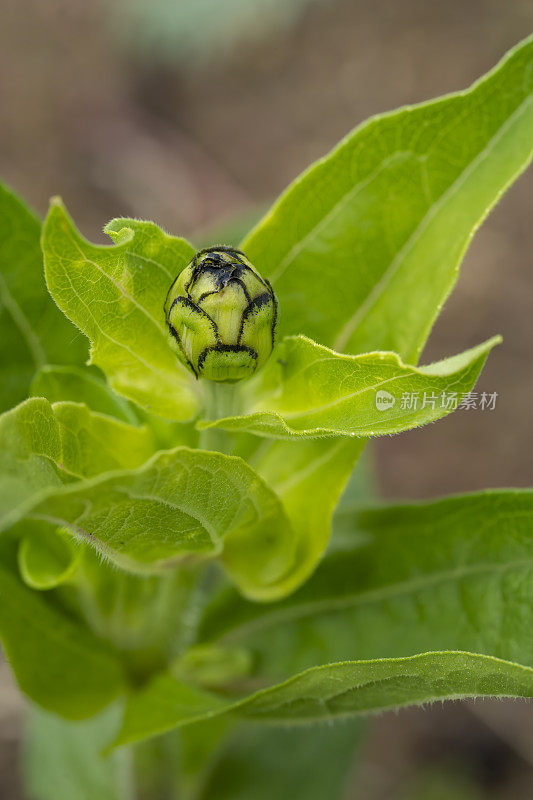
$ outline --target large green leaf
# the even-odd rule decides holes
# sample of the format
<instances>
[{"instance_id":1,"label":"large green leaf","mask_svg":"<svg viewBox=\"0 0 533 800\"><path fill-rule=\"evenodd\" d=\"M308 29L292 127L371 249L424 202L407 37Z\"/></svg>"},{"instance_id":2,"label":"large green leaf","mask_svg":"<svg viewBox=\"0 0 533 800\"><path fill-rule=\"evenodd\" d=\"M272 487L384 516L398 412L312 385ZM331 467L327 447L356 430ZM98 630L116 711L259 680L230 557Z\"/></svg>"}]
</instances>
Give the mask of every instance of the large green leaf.
<instances>
[{"instance_id":1,"label":"large green leaf","mask_svg":"<svg viewBox=\"0 0 533 800\"><path fill-rule=\"evenodd\" d=\"M146 410L170 419L184 420L193 417L199 407L199 386L179 362L168 344L163 307L168 288L175 277L192 258L195 250L183 239L169 236L153 223L122 219L112 221L105 230L117 243L113 246L97 246L89 243L79 234L60 202L56 200L51 207L43 230L43 246L46 276L49 289L56 302L66 315L81 328L91 341L91 362L102 368L114 390L139 404Z\"/></svg>"},{"instance_id":2,"label":"large green leaf","mask_svg":"<svg viewBox=\"0 0 533 800\"><path fill-rule=\"evenodd\" d=\"M372 447L367 446L355 467L335 509L332 521L332 534L328 549L330 553L336 550L350 550L356 546L358 534L354 530L354 522L355 516L362 508L378 501L379 491L374 454Z\"/></svg>"},{"instance_id":3,"label":"large green leaf","mask_svg":"<svg viewBox=\"0 0 533 800\"><path fill-rule=\"evenodd\" d=\"M488 696L533 698L533 669L521 665L487 656L457 651L433 652L410 657L336 663L315 667L297 675L282 683L259 691L243 699L231 700L179 682L166 672L156 677L144 688L130 696L127 702L123 724L115 743L119 745L142 739L188 723L226 713L245 719L271 723L276 722L305 723L322 720L328 722L354 714L369 713L440 700Z\"/></svg>"},{"instance_id":4,"label":"large green leaf","mask_svg":"<svg viewBox=\"0 0 533 800\"><path fill-rule=\"evenodd\" d=\"M235 591L226 591L207 608L199 639L227 646L246 647L252 654L257 674L274 681L314 665L334 661L405 656L429 650L469 650L533 666L533 642L530 632L533 627L533 490L501 490L352 514L353 546L327 555L311 579L291 597L264 607L244 601Z\"/></svg>"},{"instance_id":5,"label":"large green leaf","mask_svg":"<svg viewBox=\"0 0 533 800\"><path fill-rule=\"evenodd\" d=\"M5 410L26 398L33 372L48 360L64 363L82 362L87 356L87 341L58 310L48 294L44 280L42 257L40 246L41 227L39 221L13 193L0 184L0 362L2 366L2 382L0 388L0 411Z\"/></svg>"},{"instance_id":6,"label":"large green leaf","mask_svg":"<svg viewBox=\"0 0 533 800\"><path fill-rule=\"evenodd\" d=\"M494 73L470 91L372 120L349 136L336 150L298 179L242 245L260 270L272 279L281 304L280 333L307 333L325 344L344 345L356 351L391 348L408 362L416 358L455 278L465 244L488 209L527 162L531 149L530 125L522 125L530 102L516 97L531 88L531 42L527 42L511 54ZM313 490L321 484L318 476L313 486L303 481L301 491L294 485L291 496L309 522L322 512ZM265 444L269 475L275 474L274 459L281 465L296 459L294 441ZM362 322L347 343L339 342L338 336L359 308ZM338 443L324 441L321 456L326 464L334 462L325 451L335 452ZM368 313L380 297L380 316L366 323ZM269 477L257 462L256 467L268 482ZM427 198L430 185L436 202ZM302 465L306 454L299 444ZM479 148L484 134L490 138ZM413 158L420 169L412 170ZM347 473L339 484L342 490ZM320 540L327 542L328 531ZM415 146L422 149L413 155Z\"/></svg>"},{"instance_id":7,"label":"large green leaf","mask_svg":"<svg viewBox=\"0 0 533 800\"><path fill-rule=\"evenodd\" d=\"M30 392L33 397L44 397L52 403L67 401L84 403L93 411L112 416L135 425L138 420L127 401L118 395L114 393L94 368L86 367L82 368L70 366L44 365L35 375L31 383Z\"/></svg>"},{"instance_id":8,"label":"large green leaf","mask_svg":"<svg viewBox=\"0 0 533 800\"><path fill-rule=\"evenodd\" d=\"M219 556L242 591L255 599L273 599L288 593L307 576L327 545L333 509L361 449L362 441L338 439L332 449L325 439L296 443L280 466L278 447L284 442L267 441L249 458L255 470L239 458L182 447L156 457L142 469L134 469L151 455L153 446L150 432L87 410L86 406L70 402L51 404L43 398L32 398L0 418L0 441L2 445L2 523L5 528L26 514L60 526L66 525L122 566L135 570L159 570L163 565L192 554ZM131 469L66 488L65 483L125 466Z\"/></svg>"},{"instance_id":9,"label":"large green leaf","mask_svg":"<svg viewBox=\"0 0 533 800\"><path fill-rule=\"evenodd\" d=\"M200 428L216 428L284 438L346 435L364 437L398 433L436 420L452 412L474 385L490 350L499 341L497 337L451 358L423 367L407 366L395 353L377 352L357 356L341 355L302 336L286 338L273 359L260 375L248 395L247 414L198 423Z\"/></svg>"},{"instance_id":10,"label":"large green leaf","mask_svg":"<svg viewBox=\"0 0 533 800\"><path fill-rule=\"evenodd\" d=\"M51 492L25 512L30 517L66 527L120 565L133 571L159 571L192 556L219 556L242 591L253 597L268 597L293 563L295 543L293 531L278 498L242 459L221 454L181 447L170 451L158 453L141 467L109 474Z\"/></svg>"},{"instance_id":11,"label":"large green leaf","mask_svg":"<svg viewBox=\"0 0 533 800\"><path fill-rule=\"evenodd\" d=\"M30 391L33 396L44 397L51 402L68 401L85 404L93 411L112 416L132 424L139 424L140 420L151 429L154 441L155 449L168 449L182 444L193 447L198 445L199 434L193 422L185 423L172 422L136 408L134 412L132 404L116 394L99 374L97 368L46 365L37 372L31 384Z\"/></svg>"},{"instance_id":12,"label":"large green leaf","mask_svg":"<svg viewBox=\"0 0 533 800\"><path fill-rule=\"evenodd\" d=\"M297 179L243 243L242 248L260 271L271 280L280 301L280 334L304 334L335 349L358 353L378 349L396 351L409 363L416 361L433 323L457 277L460 261L473 234L495 202L530 161L533 145L533 38L529 38L512 50L493 71L472 86L469 90L373 118L348 135L333 151Z\"/></svg>"},{"instance_id":13,"label":"large green leaf","mask_svg":"<svg viewBox=\"0 0 533 800\"><path fill-rule=\"evenodd\" d=\"M245 647L252 654L256 680L290 679L244 698L215 695L196 687L163 673L129 701L119 742L125 742L222 712L254 720L301 722L387 709L434 700L470 696L533 696L533 650L531 646L533 565L531 550L533 523L533 491L500 491L455 497L415 506L403 506L360 513L353 548L328 555L312 578L299 591L281 602L260 606L242 600L235 592L226 590L207 611L198 638L231 647Z\"/></svg>"},{"instance_id":14,"label":"large green leaf","mask_svg":"<svg viewBox=\"0 0 533 800\"><path fill-rule=\"evenodd\" d=\"M56 489L78 478L91 476L114 469L137 466L147 460L153 452L152 433L145 427L135 427L101 414L90 412L85 405L67 402L52 405L43 398L31 398L0 417L0 528L7 526L22 516L35 502L40 493Z\"/></svg>"},{"instance_id":15,"label":"large green leaf","mask_svg":"<svg viewBox=\"0 0 533 800\"><path fill-rule=\"evenodd\" d=\"M361 742L364 725L362 720L358 719L335 725L320 725L293 727L255 726L249 725L241 726L212 765L203 789L198 796L198 800L295 800L338 800L343 796L355 757L355 752ZM304 765L316 764L316 768L304 769Z\"/></svg>"},{"instance_id":16,"label":"large green leaf","mask_svg":"<svg viewBox=\"0 0 533 800\"><path fill-rule=\"evenodd\" d=\"M331 520L336 504L365 445L365 439L345 438L302 439L290 442L271 439L259 440L255 437L242 437L259 443L252 452L247 454L247 460L281 500L286 513L296 534L296 555L293 566L277 584L276 593L272 591L269 599L274 600L288 594L309 577L327 547L331 529Z\"/></svg>"},{"instance_id":17,"label":"large green leaf","mask_svg":"<svg viewBox=\"0 0 533 800\"><path fill-rule=\"evenodd\" d=\"M119 718L119 707L113 706L94 718L80 722L70 722L37 708L29 708L23 764L23 774L27 797L31 800L113 800L133 800L132 752L125 750L118 750L106 757L101 756L102 743L111 736Z\"/></svg>"},{"instance_id":18,"label":"large green leaf","mask_svg":"<svg viewBox=\"0 0 533 800\"><path fill-rule=\"evenodd\" d=\"M19 575L17 567L17 541L8 536L3 538L0 550L0 640L22 691L40 705L69 719L80 719L92 715L109 703L122 689L123 678L120 665L110 648L64 611L48 592L38 592L25 585Z\"/></svg>"}]
</instances>

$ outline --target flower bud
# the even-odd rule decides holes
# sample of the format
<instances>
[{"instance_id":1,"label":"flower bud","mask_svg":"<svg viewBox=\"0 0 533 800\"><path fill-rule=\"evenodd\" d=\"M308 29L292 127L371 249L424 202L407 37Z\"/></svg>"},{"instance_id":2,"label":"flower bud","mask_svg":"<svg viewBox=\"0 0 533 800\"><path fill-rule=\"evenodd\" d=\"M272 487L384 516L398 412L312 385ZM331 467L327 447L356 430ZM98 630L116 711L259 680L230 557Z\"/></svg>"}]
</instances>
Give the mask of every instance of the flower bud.
<instances>
[{"instance_id":1,"label":"flower bud","mask_svg":"<svg viewBox=\"0 0 533 800\"><path fill-rule=\"evenodd\" d=\"M260 276L242 252L226 246L215 246L198 252L190 263L176 278L169 290L164 308L172 346L179 358L196 376L219 382L235 382L253 375L268 359L273 349L277 314L277 301L270 283Z\"/></svg>"}]
</instances>

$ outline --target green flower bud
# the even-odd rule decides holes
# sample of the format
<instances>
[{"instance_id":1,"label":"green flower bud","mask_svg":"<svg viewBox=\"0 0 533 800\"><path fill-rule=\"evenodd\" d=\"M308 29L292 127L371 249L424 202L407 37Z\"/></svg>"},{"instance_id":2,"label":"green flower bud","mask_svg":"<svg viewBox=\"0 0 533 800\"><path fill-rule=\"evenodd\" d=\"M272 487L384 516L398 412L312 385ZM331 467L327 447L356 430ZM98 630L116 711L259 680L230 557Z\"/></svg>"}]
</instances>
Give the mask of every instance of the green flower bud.
<instances>
[{"instance_id":1,"label":"green flower bud","mask_svg":"<svg viewBox=\"0 0 533 800\"><path fill-rule=\"evenodd\" d=\"M179 358L196 376L219 382L235 382L253 375L268 359L273 349L277 314L277 301L270 283L261 277L241 251L225 246L216 246L199 251L188 266L176 277L168 292L164 308L172 346Z\"/></svg>"}]
</instances>

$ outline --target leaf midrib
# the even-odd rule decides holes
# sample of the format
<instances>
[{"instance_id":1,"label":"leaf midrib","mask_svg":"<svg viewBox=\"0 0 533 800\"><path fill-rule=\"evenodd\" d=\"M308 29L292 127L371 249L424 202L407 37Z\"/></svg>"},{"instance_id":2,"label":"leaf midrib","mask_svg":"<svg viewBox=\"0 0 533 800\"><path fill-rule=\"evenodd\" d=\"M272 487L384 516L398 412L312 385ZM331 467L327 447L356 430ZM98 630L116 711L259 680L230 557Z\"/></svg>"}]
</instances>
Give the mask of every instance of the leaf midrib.
<instances>
[{"instance_id":1,"label":"leaf midrib","mask_svg":"<svg viewBox=\"0 0 533 800\"><path fill-rule=\"evenodd\" d=\"M334 340L333 349L343 350L360 321L377 301L403 263L404 259L417 242L440 209L461 187L464 182L496 145L506 132L527 109L532 99L529 94L489 139L486 144L461 172L436 201L432 202L423 217L414 228L406 241L386 268L381 278L375 285L351 317L346 321ZM406 155L427 158L428 153L418 154L411 151L399 151L386 157L372 173L341 197L325 215L300 239L294 243L271 276L271 280L274 285L298 256L309 241L356 196L359 191L394 160Z\"/></svg>"},{"instance_id":2,"label":"leaf midrib","mask_svg":"<svg viewBox=\"0 0 533 800\"><path fill-rule=\"evenodd\" d=\"M314 237L329 221L342 211L343 207L348 203L378 175L384 169L388 167L390 162L401 160L402 156L412 155L411 151L398 151L383 159L377 167L367 176L353 187L336 202L327 214L323 217L299 240L295 242L287 254L279 264L277 268L272 274L270 280L273 285L279 280L287 269L301 253L308 241Z\"/></svg>"},{"instance_id":3,"label":"leaf midrib","mask_svg":"<svg viewBox=\"0 0 533 800\"><path fill-rule=\"evenodd\" d=\"M68 271L62 267L62 272L69 282L71 290L80 303L85 309L88 315L92 320L97 333L115 345L129 353L133 360L141 364L149 370L161 376L167 382L170 376L170 372L165 372L154 364L145 360L140 354L134 351L126 344L114 338L104 331L87 304L79 294L73 284ZM183 380L184 376L180 375L178 367L176 369L176 381L178 381L186 388L190 388L187 383ZM54 253L59 263L62 259L57 252ZM97 350L98 344L97 336L96 340L93 344L94 349ZM95 361L90 363L99 363Z\"/></svg>"},{"instance_id":4,"label":"leaf midrib","mask_svg":"<svg viewBox=\"0 0 533 800\"><path fill-rule=\"evenodd\" d=\"M389 377L368 385L355 391L341 396L321 405L293 412L277 411L285 420L290 419L297 419L301 417L311 417L341 405L368 392L375 392L381 387L402 379L409 379L421 374L416 368L406 369L405 372ZM460 371L455 380L450 382L450 387L460 383L463 377ZM449 375L442 376L438 375L428 376L428 380L435 379L441 379ZM466 365L465 372L467 375L476 362ZM262 411L269 411L269 409L259 409L259 413Z\"/></svg>"},{"instance_id":5,"label":"leaf midrib","mask_svg":"<svg viewBox=\"0 0 533 800\"><path fill-rule=\"evenodd\" d=\"M440 210L461 188L470 175L498 143L503 136L527 110L533 98L530 93L514 111L497 130L477 156L461 171L457 177L443 193L428 209L407 240L387 267L381 278L340 331L334 341L333 350L343 350L362 319L377 301L389 284L409 253L417 243ZM482 216L486 215L492 204L491 203ZM473 229L477 227L475 222Z\"/></svg>"},{"instance_id":6,"label":"leaf midrib","mask_svg":"<svg viewBox=\"0 0 533 800\"><path fill-rule=\"evenodd\" d=\"M157 321L147 309L143 306L117 281L96 262L88 257L84 252L74 237L70 237L72 242L80 254L84 262L92 266L117 289L119 293L135 307L156 327L160 334L165 338L166 334L165 329Z\"/></svg>"},{"instance_id":7,"label":"leaf midrib","mask_svg":"<svg viewBox=\"0 0 533 800\"><path fill-rule=\"evenodd\" d=\"M356 668L370 665L378 667L384 664L397 666L396 670L384 675L374 676L353 675L353 685L338 692L331 692L325 700L329 700L355 690L373 685L379 686L392 680L408 676L419 680L424 675L416 666L421 663L426 672L432 667L431 658L438 657L439 666L448 667L447 678L459 668L471 676L475 674L477 664L494 664L494 673L490 673L490 677L533 678L533 668L489 655L459 650L445 650L420 653L411 656L336 662L309 668L281 682L268 686L240 699L231 700L220 706L220 698L213 695L213 708L154 728L150 734L161 733L172 728L211 718L220 714L243 712L244 716L250 719L259 719L265 723L303 724L350 717L363 713L380 712L442 699L460 699L479 696L530 697L533 692L528 686L525 694L518 695L503 691L484 692L480 691L459 692L445 691L422 694L418 697L394 703L376 703L357 710L344 709L317 716L307 715L289 719L285 716L276 716L281 709L297 701L311 700L315 705L323 699L315 694L300 692L294 698L283 694L296 683L297 691L302 680L323 672L328 676L335 668L344 667ZM127 728L123 727L114 742L114 746L136 741L140 738L137 726L132 728L133 734L125 735ZM267 703L261 709L261 702L265 698ZM276 694L282 695L276 703ZM408 670L411 665L415 666L415 670ZM488 674L482 671L483 678ZM457 663L458 659L462 659L462 663Z\"/></svg>"},{"instance_id":8,"label":"leaf midrib","mask_svg":"<svg viewBox=\"0 0 533 800\"><path fill-rule=\"evenodd\" d=\"M394 583L362 593L321 600L313 600L275 611L256 619L237 626L213 640L223 642L231 642L278 624L297 621L301 618L338 611L350 610L360 606L375 604L398 597L404 597L447 582L458 582L466 577L503 573L516 569L533 567L533 558L529 559L519 559L505 564L491 563L478 564L426 575L419 579Z\"/></svg>"}]
</instances>

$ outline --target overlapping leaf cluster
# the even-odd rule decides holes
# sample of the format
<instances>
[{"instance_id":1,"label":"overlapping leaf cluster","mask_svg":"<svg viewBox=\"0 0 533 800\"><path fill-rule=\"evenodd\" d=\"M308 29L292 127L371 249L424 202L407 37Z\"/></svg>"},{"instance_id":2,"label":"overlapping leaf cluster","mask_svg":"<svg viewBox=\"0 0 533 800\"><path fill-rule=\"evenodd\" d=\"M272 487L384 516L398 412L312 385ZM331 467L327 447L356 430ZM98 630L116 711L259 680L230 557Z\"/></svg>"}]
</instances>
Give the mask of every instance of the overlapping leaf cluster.
<instances>
[{"instance_id":1,"label":"overlapping leaf cluster","mask_svg":"<svg viewBox=\"0 0 533 800\"><path fill-rule=\"evenodd\" d=\"M240 413L212 418L206 413L206 388L180 365L168 344L162 305L169 285L194 254L193 246L148 222L118 218L105 227L114 244L95 246L80 236L59 200L53 203L42 233L46 285L43 278L39 223L6 188L0 194L0 319L4 376L0 425L0 636L21 688L39 705L70 719L90 718L120 694L129 697L122 717L113 721L119 743L131 742L193 722L218 719L224 732L231 719L301 723L458 696L533 696L533 655L529 633L533 619L533 492L496 491L413 506L362 512L356 503L342 518L349 542L326 555L333 513L368 437L400 432L442 418L454 408L438 399L471 391L495 339L428 366L416 366L428 333L453 284L470 237L499 197L530 161L533 145L533 41L528 39L468 91L371 119L298 179L240 246L273 285L280 303L279 344L264 371L237 389ZM394 398L387 408L375 402L379 390ZM404 405L400 398L412 395L432 401ZM93 729L80 728L80 749Z\"/></svg>"}]
</instances>

